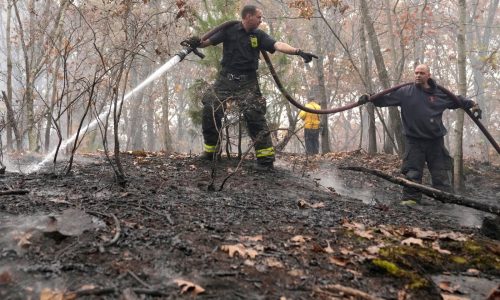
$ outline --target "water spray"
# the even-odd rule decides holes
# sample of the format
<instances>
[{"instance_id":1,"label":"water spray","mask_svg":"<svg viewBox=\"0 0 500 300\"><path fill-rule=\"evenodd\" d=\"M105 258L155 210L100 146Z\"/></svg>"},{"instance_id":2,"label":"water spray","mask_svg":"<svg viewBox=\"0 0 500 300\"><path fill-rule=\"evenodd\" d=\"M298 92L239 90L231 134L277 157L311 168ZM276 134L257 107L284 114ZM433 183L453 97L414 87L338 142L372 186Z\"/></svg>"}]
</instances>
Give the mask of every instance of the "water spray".
<instances>
[{"instance_id":1,"label":"water spray","mask_svg":"<svg viewBox=\"0 0 500 300\"><path fill-rule=\"evenodd\" d=\"M185 43L180 44L186 47L183 49L158 69L150 75L143 81L133 89L126 94L116 105L120 106L125 101L126 101L136 93L152 82L157 79L175 65L184 59L188 54L192 52L202 58L205 56ZM39 171L43 166L52 161L57 151L66 149L68 145L74 142L77 136L77 132L70 137L62 142L59 149L55 149L45 156L41 162L37 164L27 168L26 172L30 173ZM80 130L85 131L94 129L98 124L101 119L107 117L109 111L114 109L115 103L103 108L103 112L97 116L94 120Z\"/></svg>"}]
</instances>

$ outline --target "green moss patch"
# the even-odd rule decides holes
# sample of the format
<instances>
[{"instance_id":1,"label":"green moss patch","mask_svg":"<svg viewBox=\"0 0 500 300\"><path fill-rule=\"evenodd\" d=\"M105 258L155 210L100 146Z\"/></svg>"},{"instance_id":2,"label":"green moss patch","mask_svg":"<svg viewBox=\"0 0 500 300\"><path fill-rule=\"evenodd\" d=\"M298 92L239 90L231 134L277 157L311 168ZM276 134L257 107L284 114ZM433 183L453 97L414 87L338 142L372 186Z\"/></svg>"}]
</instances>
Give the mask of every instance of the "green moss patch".
<instances>
[{"instance_id":1,"label":"green moss patch","mask_svg":"<svg viewBox=\"0 0 500 300\"><path fill-rule=\"evenodd\" d=\"M429 283L425 278L424 274L434 274L447 271L452 272L462 272L472 268L477 269L484 273L499 276L500 274L500 257L491 251L479 241L472 240L462 242L453 241L440 244L442 248L451 251L451 255L438 252L430 247L410 246L399 244L382 248L379 252L379 258L371 261L376 268L380 269L394 277L403 279L408 282L408 286L413 289L416 289L428 287Z\"/></svg>"}]
</instances>

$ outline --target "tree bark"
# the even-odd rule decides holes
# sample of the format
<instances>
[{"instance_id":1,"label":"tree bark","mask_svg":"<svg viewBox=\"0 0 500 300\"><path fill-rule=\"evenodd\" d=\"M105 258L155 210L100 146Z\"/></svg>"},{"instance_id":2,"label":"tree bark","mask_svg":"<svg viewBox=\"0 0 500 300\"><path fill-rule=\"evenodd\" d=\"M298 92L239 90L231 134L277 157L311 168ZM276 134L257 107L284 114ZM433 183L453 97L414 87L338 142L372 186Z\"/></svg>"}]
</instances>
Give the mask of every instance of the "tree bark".
<instances>
[{"instance_id":1,"label":"tree bark","mask_svg":"<svg viewBox=\"0 0 500 300\"><path fill-rule=\"evenodd\" d=\"M369 93L373 93L373 88L369 69L368 55L366 45L365 27L362 23L359 30L361 55L362 60L361 67L362 65L361 72L364 78L364 81L366 85L365 88ZM372 103L368 103L365 107L367 112L368 118L368 148L367 152L371 155L377 153L376 132L375 115L374 106Z\"/></svg>"},{"instance_id":2,"label":"tree bark","mask_svg":"<svg viewBox=\"0 0 500 300\"><path fill-rule=\"evenodd\" d=\"M19 127L15 118L14 110L12 106L12 99L13 91L12 80L13 74L12 53L11 32L12 4L11 0L9 0L7 7L6 42L7 75L6 73L7 80L6 84L7 94L3 96L6 104L7 110L7 144L8 150L12 150L12 132L13 130L16 142L16 147L17 151L23 151L22 142L22 137L20 132Z\"/></svg>"},{"instance_id":3,"label":"tree bark","mask_svg":"<svg viewBox=\"0 0 500 300\"><path fill-rule=\"evenodd\" d=\"M413 182L404 178L392 176L381 171L380 170L370 169L363 167L340 167L339 169L345 170L349 170L367 173L372 174L387 180L393 183L412 188L417 189L424 194L437 200L444 203L456 204L459 205L469 207L486 212L495 214L500 216L500 207L489 205L475 201L466 197L445 192L437 189Z\"/></svg>"},{"instance_id":4,"label":"tree bark","mask_svg":"<svg viewBox=\"0 0 500 300\"><path fill-rule=\"evenodd\" d=\"M465 97L467 93L466 64L466 48L465 44L466 22L466 0L458 0L459 18L459 28L457 38L458 60L457 64L459 79L459 93ZM463 135L464 115L464 111L458 108L456 112L457 120L455 130L456 133L455 138L454 171L454 188L458 191L462 190L464 185L463 176Z\"/></svg>"},{"instance_id":5,"label":"tree bark","mask_svg":"<svg viewBox=\"0 0 500 300\"><path fill-rule=\"evenodd\" d=\"M162 127L161 135L163 142L163 150L170 154L173 150L172 139L170 128L169 111L169 105L170 99L168 83L168 74L165 74L162 79L162 86L163 94L161 98L162 117L161 118L161 129Z\"/></svg>"},{"instance_id":6,"label":"tree bark","mask_svg":"<svg viewBox=\"0 0 500 300\"><path fill-rule=\"evenodd\" d=\"M364 24L366 28L377 69L377 73L380 81L384 89L390 88L390 79L388 73L380 47L375 29L369 13L366 0L361 0L361 11ZM396 138L399 153L402 154L403 144L402 130L401 121L398 109L395 107L389 107L390 132L387 134ZM390 149L386 148L387 152Z\"/></svg>"},{"instance_id":7,"label":"tree bark","mask_svg":"<svg viewBox=\"0 0 500 300\"><path fill-rule=\"evenodd\" d=\"M328 103L326 93L325 83L324 64L324 60L323 55L319 55L319 59L315 63L316 70L316 74L318 79L319 97L320 97L319 102L321 109L328 109ZM325 154L331 152L330 143L329 130L328 119L328 115L321 115L320 117L321 131L320 129L321 143L321 153ZM315 21L313 25L313 31L316 49L316 53L322 53L321 40L321 35L319 31L319 21Z\"/></svg>"},{"instance_id":8,"label":"tree bark","mask_svg":"<svg viewBox=\"0 0 500 300\"><path fill-rule=\"evenodd\" d=\"M482 26L474 26L476 29L467 31L467 38L471 44L478 45L478 52L469 54L474 77L473 83L475 87L474 90L477 91L476 101L480 106L483 111L483 117L482 122L487 129L490 125L491 113L495 107L490 104L489 98L485 97L484 89L487 81L483 72L484 64L480 60L490 55L491 41L491 35L497 9L500 1L498 0L491 0L488 10L488 15L485 24ZM489 162L490 158L489 152L490 146L488 139L483 134L481 137L481 156L482 160ZM472 10L474 14L477 9L477 3L475 2ZM473 22L473 18L469 17L469 22ZM481 28L485 29L481 35Z\"/></svg>"}]
</instances>

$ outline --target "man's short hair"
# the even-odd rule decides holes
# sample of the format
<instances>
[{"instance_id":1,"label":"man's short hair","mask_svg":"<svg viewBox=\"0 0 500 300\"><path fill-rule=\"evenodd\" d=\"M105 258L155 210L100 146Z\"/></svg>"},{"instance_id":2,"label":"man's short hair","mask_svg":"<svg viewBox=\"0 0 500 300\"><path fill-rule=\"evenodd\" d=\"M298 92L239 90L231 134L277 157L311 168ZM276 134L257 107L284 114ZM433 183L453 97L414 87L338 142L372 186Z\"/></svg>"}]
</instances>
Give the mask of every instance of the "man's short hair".
<instances>
[{"instance_id":1,"label":"man's short hair","mask_svg":"<svg viewBox=\"0 0 500 300\"><path fill-rule=\"evenodd\" d=\"M246 5L242 8L241 13L241 18L243 19L248 15L255 15L257 10L257 7L254 5Z\"/></svg>"}]
</instances>

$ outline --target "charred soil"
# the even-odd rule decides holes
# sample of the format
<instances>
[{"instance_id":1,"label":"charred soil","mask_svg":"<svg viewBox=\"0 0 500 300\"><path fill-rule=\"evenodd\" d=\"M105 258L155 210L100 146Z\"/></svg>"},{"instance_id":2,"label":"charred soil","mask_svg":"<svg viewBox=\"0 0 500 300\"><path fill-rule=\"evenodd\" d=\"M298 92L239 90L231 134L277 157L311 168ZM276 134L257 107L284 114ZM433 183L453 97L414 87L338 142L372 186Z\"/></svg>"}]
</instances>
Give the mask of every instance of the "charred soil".
<instances>
[{"instance_id":1,"label":"charred soil","mask_svg":"<svg viewBox=\"0 0 500 300\"><path fill-rule=\"evenodd\" d=\"M203 161L194 156L139 152L123 153L122 160L127 180L125 187L117 184L108 163L101 155L81 155L70 175L62 176L41 172L33 174L7 173L0 180L2 191L26 191L20 194L0 195L0 299L179 299L195 297L199 299L384 299L441 299L443 294L453 294L472 299L485 299L500 279L500 243L482 235L476 226L463 226L459 217L442 212L449 207L428 199L426 205L411 207L399 205L399 187L369 175L348 171L336 171L335 175L342 183L345 192L323 184L321 177L338 166L353 165L369 167L398 175L399 158L385 155L370 156L358 151L307 158L291 155L280 156L275 171L261 172L253 170L251 160L224 159L214 162ZM500 190L500 174L498 166L467 162L467 195L485 201L497 201ZM355 195L366 187L372 191L369 201L360 201ZM481 281L482 289L470 290L464 282L470 278ZM462 284L454 284L450 276L461 279Z\"/></svg>"}]
</instances>

